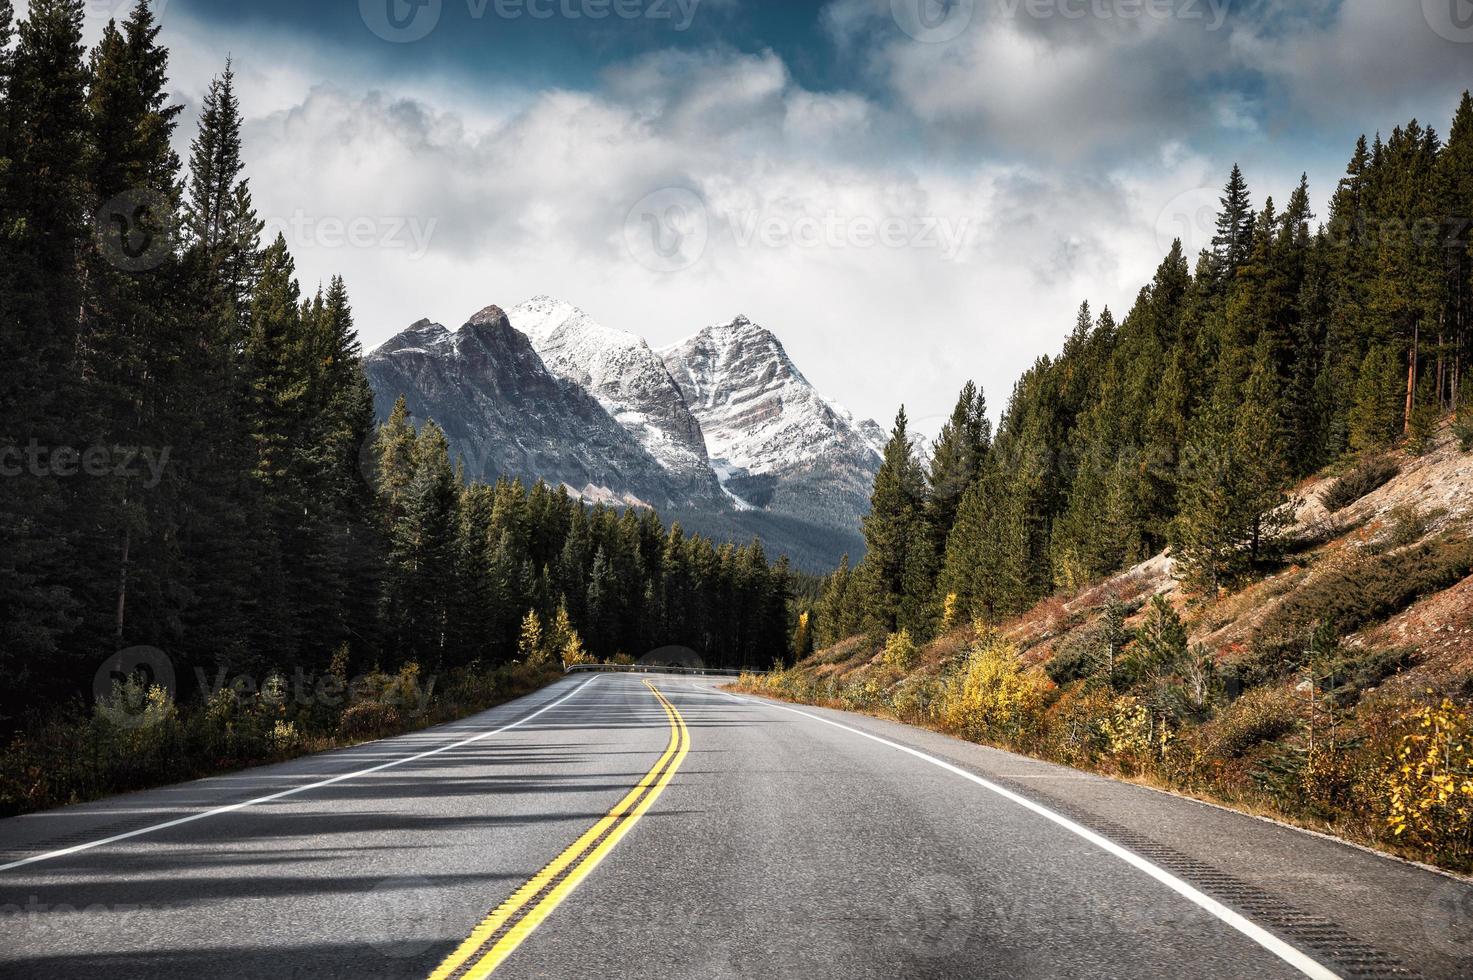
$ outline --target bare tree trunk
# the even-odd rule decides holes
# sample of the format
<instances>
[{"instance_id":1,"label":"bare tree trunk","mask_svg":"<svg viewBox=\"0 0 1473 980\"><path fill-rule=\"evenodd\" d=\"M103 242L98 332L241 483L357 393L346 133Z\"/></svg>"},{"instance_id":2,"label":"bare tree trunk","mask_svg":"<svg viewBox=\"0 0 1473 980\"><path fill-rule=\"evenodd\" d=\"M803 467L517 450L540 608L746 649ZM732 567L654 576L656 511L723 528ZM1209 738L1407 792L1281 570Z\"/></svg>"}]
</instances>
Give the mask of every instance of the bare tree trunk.
<instances>
[{"instance_id":1,"label":"bare tree trunk","mask_svg":"<svg viewBox=\"0 0 1473 980\"><path fill-rule=\"evenodd\" d=\"M1413 343L1409 352L1409 366L1404 415L1404 435L1410 434L1419 356L1419 337L1420 321L1415 321Z\"/></svg>"},{"instance_id":2,"label":"bare tree trunk","mask_svg":"<svg viewBox=\"0 0 1473 980\"><path fill-rule=\"evenodd\" d=\"M1446 411L1447 407L1445 384L1445 332L1446 314L1444 310L1439 319L1439 329L1437 347L1436 385L1438 405L1440 411Z\"/></svg>"},{"instance_id":3,"label":"bare tree trunk","mask_svg":"<svg viewBox=\"0 0 1473 980\"><path fill-rule=\"evenodd\" d=\"M124 514L125 525L119 573L119 581L115 620L115 650L121 650L123 644L131 540L131 526L127 523L125 498Z\"/></svg>"}]
</instances>

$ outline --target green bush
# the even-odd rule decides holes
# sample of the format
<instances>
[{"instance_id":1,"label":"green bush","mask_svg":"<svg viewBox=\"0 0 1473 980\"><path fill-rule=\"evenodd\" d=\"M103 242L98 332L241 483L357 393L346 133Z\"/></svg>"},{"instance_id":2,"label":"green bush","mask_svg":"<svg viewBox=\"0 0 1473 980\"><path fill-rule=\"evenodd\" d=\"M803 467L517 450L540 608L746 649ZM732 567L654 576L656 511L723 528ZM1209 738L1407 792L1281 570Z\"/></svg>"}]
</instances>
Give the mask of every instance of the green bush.
<instances>
[{"instance_id":1,"label":"green bush","mask_svg":"<svg viewBox=\"0 0 1473 980\"><path fill-rule=\"evenodd\" d=\"M1393 508L1388 514L1389 529L1379 544L1386 550L1402 547L1415 543L1424 537L1434 522L1446 514L1446 509L1437 508L1426 512L1412 504L1404 504Z\"/></svg>"},{"instance_id":2,"label":"green bush","mask_svg":"<svg viewBox=\"0 0 1473 980\"><path fill-rule=\"evenodd\" d=\"M1378 456L1363 461L1335 482L1323 495L1322 501L1328 512L1335 513L1361 499L1392 480L1400 473L1400 466L1388 458Z\"/></svg>"},{"instance_id":3,"label":"green bush","mask_svg":"<svg viewBox=\"0 0 1473 980\"><path fill-rule=\"evenodd\" d=\"M1224 710L1214 719L1198 729L1195 735L1196 748L1207 760L1224 761L1238 758L1261 744L1274 741L1298 729L1298 701L1291 689L1280 687L1251 690Z\"/></svg>"},{"instance_id":4,"label":"green bush","mask_svg":"<svg viewBox=\"0 0 1473 980\"><path fill-rule=\"evenodd\" d=\"M1343 635L1398 613L1420 597L1452 586L1473 572L1473 542L1457 534L1431 540L1390 553L1360 555L1323 574L1312 577L1267 615L1256 633L1256 642L1270 645L1294 641L1316 622L1333 622Z\"/></svg>"}]
</instances>

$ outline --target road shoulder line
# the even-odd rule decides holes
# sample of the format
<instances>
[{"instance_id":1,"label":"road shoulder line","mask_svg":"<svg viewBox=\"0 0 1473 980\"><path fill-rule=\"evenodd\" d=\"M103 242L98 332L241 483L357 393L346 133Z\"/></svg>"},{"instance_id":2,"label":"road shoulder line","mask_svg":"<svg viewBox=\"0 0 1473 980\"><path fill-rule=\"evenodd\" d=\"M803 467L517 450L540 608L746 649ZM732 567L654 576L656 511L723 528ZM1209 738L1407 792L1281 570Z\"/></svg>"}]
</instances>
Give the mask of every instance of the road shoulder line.
<instances>
[{"instance_id":1,"label":"road shoulder line","mask_svg":"<svg viewBox=\"0 0 1473 980\"><path fill-rule=\"evenodd\" d=\"M1239 913L1214 899L1159 866L1063 815L993 782L925 752L822 716L782 704L743 697L720 691L722 695L736 701L788 712L847 732L900 751L967 780L1046 819L1141 871L1237 931L1303 974L1316 980L1342 980L1340 975Z\"/></svg>"}]
</instances>

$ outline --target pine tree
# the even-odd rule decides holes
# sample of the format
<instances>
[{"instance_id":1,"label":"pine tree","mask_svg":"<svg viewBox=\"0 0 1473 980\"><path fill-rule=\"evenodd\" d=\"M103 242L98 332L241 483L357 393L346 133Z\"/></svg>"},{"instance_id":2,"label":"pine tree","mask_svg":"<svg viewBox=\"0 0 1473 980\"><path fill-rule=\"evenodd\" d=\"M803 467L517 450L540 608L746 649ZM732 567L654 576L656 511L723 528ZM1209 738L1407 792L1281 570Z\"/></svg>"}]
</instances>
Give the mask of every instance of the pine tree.
<instances>
[{"instance_id":1,"label":"pine tree","mask_svg":"<svg viewBox=\"0 0 1473 980\"><path fill-rule=\"evenodd\" d=\"M1284 451L1289 443L1283 428L1284 413L1279 406L1283 386L1277 374L1272 345L1265 334L1255 349L1253 370L1244 388L1233 434L1235 507L1248 530L1248 562L1257 562L1275 546L1278 533L1291 523L1293 515L1284 492L1292 472Z\"/></svg>"},{"instance_id":2,"label":"pine tree","mask_svg":"<svg viewBox=\"0 0 1473 980\"><path fill-rule=\"evenodd\" d=\"M1391 445L1400 434L1402 418L1400 398L1400 372L1397 355L1389 346L1377 345L1367 352L1357 373L1354 388L1354 399L1349 418L1349 443L1352 450L1362 453L1379 451Z\"/></svg>"},{"instance_id":3,"label":"pine tree","mask_svg":"<svg viewBox=\"0 0 1473 980\"><path fill-rule=\"evenodd\" d=\"M1266 341L1258 345L1252 373L1239 393L1225 380L1195 425L1182 461L1182 507L1173 526L1173 551L1185 579L1210 595L1244 573L1274 545L1278 532L1293 518L1284 491L1287 477L1279 415L1274 411L1274 394L1279 388Z\"/></svg>"},{"instance_id":4,"label":"pine tree","mask_svg":"<svg viewBox=\"0 0 1473 980\"><path fill-rule=\"evenodd\" d=\"M91 59L87 111L92 152L89 184L99 202L123 201L124 214L101 209L84 260L86 288L79 332L79 348L88 385L73 407L91 445L178 447L188 430L178 418L177 390L188 363L190 329L179 300L179 272L174 250L179 161L169 144L181 106L168 104L167 53L157 42L159 29L146 2L136 4L122 30L110 21ZM165 531L180 520L178 501L185 489L167 469L168 485L148 487L128 476L91 480L68 509L87 537L83 547L101 559L83 567L97 570L96 578L81 584L91 616L91 641L98 645L162 644L178 609L168 583L184 576Z\"/></svg>"},{"instance_id":5,"label":"pine tree","mask_svg":"<svg viewBox=\"0 0 1473 980\"><path fill-rule=\"evenodd\" d=\"M456 510L459 495L444 433L432 420L423 426L414 445L414 473L404 492L403 512L392 527L384 609L390 642L406 658L428 665L440 666L449 636L449 597L455 587L455 539L458 517Z\"/></svg>"},{"instance_id":6,"label":"pine tree","mask_svg":"<svg viewBox=\"0 0 1473 980\"><path fill-rule=\"evenodd\" d=\"M855 618L851 610L852 598L850 589L851 575L849 555L845 553L838 568L825 579L816 611L816 622L814 626L815 639L818 646L827 647L847 637L854 628Z\"/></svg>"},{"instance_id":7,"label":"pine tree","mask_svg":"<svg viewBox=\"0 0 1473 980\"><path fill-rule=\"evenodd\" d=\"M934 572L935 557L932 532L924 517L927 490L923 471L915 456L904 408L899 411L875 481L870 510L862 525L868 551L862 565L865 628L888 634L904 626L917 635L929 635L927 607L932 599L930 577Z\"/></svg>"},{"instance_id":8,"label":"pine tree","mask_svg":"<svg viewBox=\"0 0 1473 980\"><path fill-rule=\"evenodd\" d=\"M930 495L928 502L928 517L936 533L936 548L942 549L953 525L961 497L976 478L991 444L991 424L987 417L985 395L969 380L962 390L951 417L944 425L932 449L929 475Z\"/></svg>"},{"instance_id":9,"label":"pine tree","mask_svg":"<svg viewBox=\"0 0 1473 980\"><path fill-rule=\"evenodd\" d=\"M1250 253L1255 221L1246 181L1239 166L1235 164L1221 199L1222 209L1217 218L1217 230L1212 242L1220 281L1224 284L1232 279Z\"/></svg>"},{"instance_id":10,"label":"pine tree","mask_svg":"<svg viewBox=\"0 0 1473 980\"><path fill-rule=\"evenodd\" d=\"M247 330L249 298L254 288L262 223L257 216L252 203L248 180L242 177L244 166L241 154L241 120L239 103L235 94L233 67L228 63L223 73L212 81L202 104L198 134L191 146L190 172L186 200L186 229L201 264L199 272L209 304L223 316L222 328L236 337Z\"/></svg>"},{"instance_id":11,"label":"pine tree","mask_svg":"<svg viewBox=\"0 0 1473 980\"><path fill-rule=\"evenodd\" d=\"M1243 528L1238 524L1239 513L1233 487L1237 462L1232 451L1233 423L1230 399L1220 392L1194 421L1183 455L1179 485L1181 506L1172 526L1172 549L1178 576L1200 591L1213 596L1230 581L1235 569L1234 552L1241 545Z\"/></svg>"}]
</instances>

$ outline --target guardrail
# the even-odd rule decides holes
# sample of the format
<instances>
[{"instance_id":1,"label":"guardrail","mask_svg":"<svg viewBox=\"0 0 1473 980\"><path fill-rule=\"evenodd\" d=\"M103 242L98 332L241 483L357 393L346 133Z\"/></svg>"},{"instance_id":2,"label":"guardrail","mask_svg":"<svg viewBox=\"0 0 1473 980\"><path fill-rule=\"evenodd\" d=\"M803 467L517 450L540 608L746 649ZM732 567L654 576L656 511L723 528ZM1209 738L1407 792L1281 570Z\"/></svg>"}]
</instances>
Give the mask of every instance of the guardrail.
<instances>
[{"instance_id":1,"label":"guardrail","mask_svg":"<svg viewBox=\"0 0 1473 980\"><path fill-rule=\"evenodd\" d=\"M593 672L598 673L610 672L619 673L656 673L679 674L698 676L739 676L744 673L755 674L766 674L770 671L758 670L747 670L644 665L580 664L564 668L566 674Z\"/></svg>"}]
</instances>

